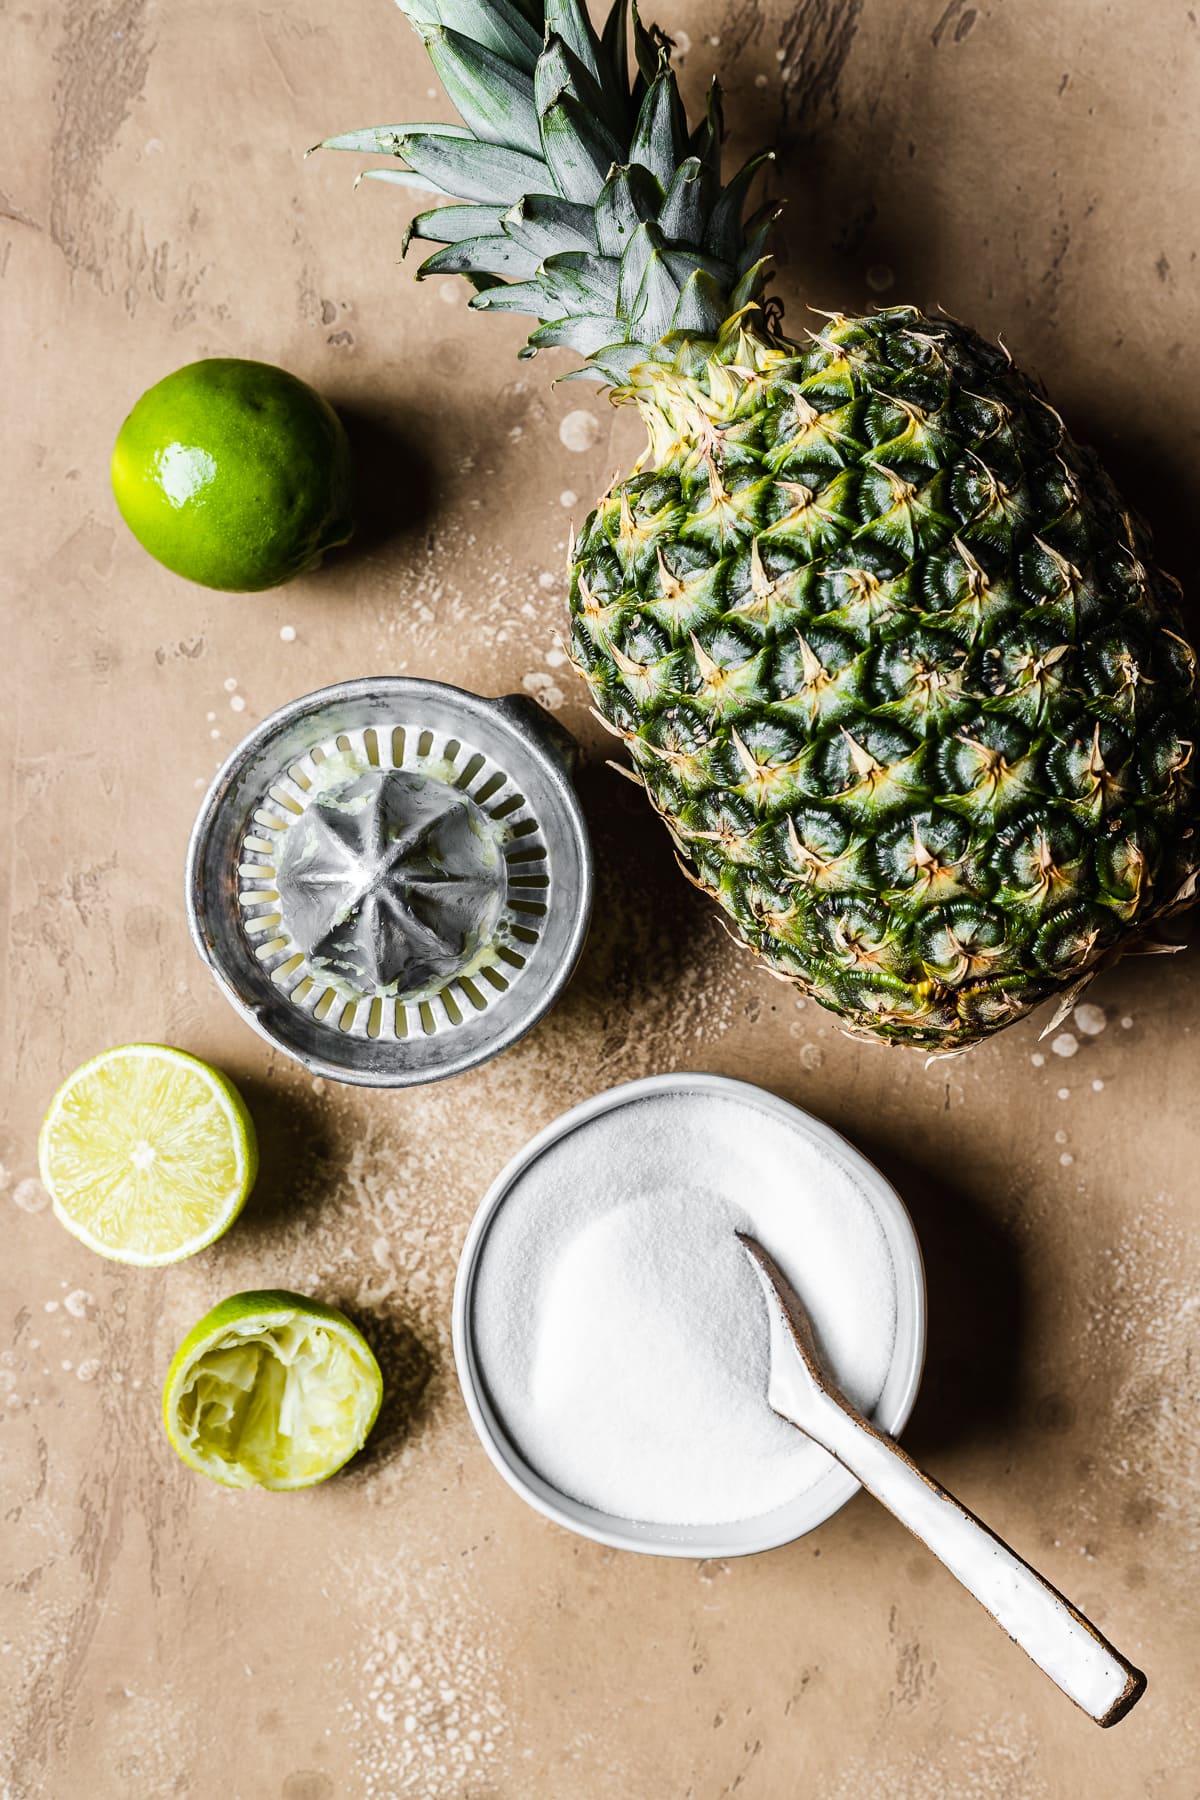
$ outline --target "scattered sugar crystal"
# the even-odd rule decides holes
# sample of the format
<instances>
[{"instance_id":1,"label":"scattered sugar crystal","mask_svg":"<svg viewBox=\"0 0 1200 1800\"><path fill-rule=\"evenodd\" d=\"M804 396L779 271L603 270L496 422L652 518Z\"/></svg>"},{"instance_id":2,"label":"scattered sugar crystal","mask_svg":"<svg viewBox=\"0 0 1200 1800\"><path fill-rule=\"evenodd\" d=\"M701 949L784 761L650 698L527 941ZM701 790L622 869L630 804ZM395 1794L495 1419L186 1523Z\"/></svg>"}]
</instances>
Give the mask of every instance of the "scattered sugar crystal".
<instances>
[{"instance_id":1,"label":"scattered sugar crystal","mask_svg":"<svg viewBox=\"0 0 1200 1800\"><path fill-rule=\"evenodd\" d=\"M1060 1155L1059 1160L1060 1165L1064 1167L1072 1166L1074 1162L1074 1157L1070 1152L1065 1152Z\"/></svg>"},{"instance_id":2,"label":"scattered sugar crystal","mask_svg":"<svg viewBox=\"0 0 1200 1800\"><path fill-rule=\"evenodd\" d=\"M1058 1099L1064 1101L1068 1099L1070 1095L1070 1089L1066 1087L1060 1087L1057 1091L1057 1095Z\"/></svg>"},{"instance_id":3,"label":"scattered sugar crystal","mask_svg":"<svg viewBox=\"0 0 1200 1800\"><path fill-rule=\"evenodd\" d=\"M101 1371L101 1362L95 1358L89 1358L80 1362L76 1371L77 1379L82 1382L92 1382Z\"/></svg>"},{"instance_id":4,"label":"scattered sugar crystal","mask_svg":"<svg viewBox=\"0 0 1200 1800\"><path fill-rule=\"evenodd\" d=\"M1101 1006L1084 1002L1075 1007L1073 1014L1073 1023L1085 1036L1097 1036L1105 1030L1108 1022L1105 1010Z\"/></svg>"},{"instance_id":5,"label":"scattered sugar crystal","mask_svg":"<svg viewBox=\"0 0 1200 1800\"><path fill-rule=\"evenodd\" d=\"M28 1213L34 1214L42 1212L49 1205L49 1194L39 1179L30 1176L18 1183L14 1189L12 1197L17 1207Z\"/></svg>"},{"instance_id":6,"label":"scattered sugar crystal","mask_svg":"<svg viewBox=\"0 0 1200 1800\"><path fill-rule=\"evenodd\" d=\"M1046 1059L1043 1053L1039 1052L1034 1052L1031 1057L1031 1062L1034 1067L1039 1068L1043 1067Z\"/></svg>"},{"instance_id":7,"label":"scattered sugar crystal","mask_svg":"<svg viewBox=\"0 0 1200 1800\"><path fill-rule=\"evenodd\" d=\"M595 414L584 409L575 409L564 416L559 427L559 437L565 448L574 453L585 453L593 447L600 436L601 424Z\"/></svg>"},{"instance_id":8,"label":"scattered sugar crystal","mask_svg":"<svg viewBox=\"0 0 1200 1800\"><path fill-rule=\"evenodd\" d=\"M1056 1055L1066 1058L1074 1056L1079 1048L1078 1041L1072 1033L1064 1032L1057 1035L1051 1042L1051 1049Z\"/></svg>"},{"instance_id":9,"label":"scattered sugar crystal","mask_svg":"<svg viewBox=\"0 0 1200 1800\"><path fill-rule=\"evenodd\" d=\"M282 642L289 643L294 642L297 635L295 627L289 624L286 624L280 627L279 636Z\"/></svg>"},{"instance_id":10,"label":"scattered sugar crystal","mask_svg":"<svg viewBox=\"0 0 1200 1800\"><path fill-rule=\"evenodd\" d=\"M68 1293L63 1303L66 1310L76 1318L82 1318L89 1317L94 1312L96 1303L93 1295L88 1290L77 1288Z\"/></svg>"},{"instance_id":11,"label":"scattered sugar crystal","mask_svg":"<svg viewBox=\"0 0 1200 1800\"><path fill-rule=\"evenodd\" d=\"M245 708L246 703L244 697L240 694L233 694L230 700L230 706L233 711L238 713L242 712Z\"/></svg>"},{"instance_id":12,"label":"scattered sugar crystal","mask_svg":"<svg viewBox=\"0 0 1200 1800\"><path fill-rule=\"evenodd\" d=\"M1123 1029L1131 1029L1134 1023L1132 1016L1126 1015L1121 1018L1121 1025Z\"/></svg>"},{"instance_id":13,"label":"scattered sugar crystal","mask_svg":"<svg viewBox=\"0 0 1200 1800\"><path fill-rule=\"evenodd\" d=\"M1093 1091L1098 1092L1102 1092L1105 1086L1104 1080L1096 1077L1091 1084Z\"/></svg>"},{"instance_id":14,"label":"scattered sugar crystal","mask_svg":"<svg viewBox=\"0 0 1200 1800\"><path fill-rule=\"evenodd\" d=\"M232 693L237 689L238 685L237 678L230 676L225 679L223 684L224 688L227 693Z\"/></svg>"},{"instance_id":15,"label":"scattered sugar crystal","mask_svg":"<svg viewBox=\"0 0 1200 1800\"><path fill-rule=\"evenodd\" d=\"M560 495L560 505L565 509L573 508L578 502L578 496L576 492L570 489L564 489Z\"/></svg>"}]
</instances>

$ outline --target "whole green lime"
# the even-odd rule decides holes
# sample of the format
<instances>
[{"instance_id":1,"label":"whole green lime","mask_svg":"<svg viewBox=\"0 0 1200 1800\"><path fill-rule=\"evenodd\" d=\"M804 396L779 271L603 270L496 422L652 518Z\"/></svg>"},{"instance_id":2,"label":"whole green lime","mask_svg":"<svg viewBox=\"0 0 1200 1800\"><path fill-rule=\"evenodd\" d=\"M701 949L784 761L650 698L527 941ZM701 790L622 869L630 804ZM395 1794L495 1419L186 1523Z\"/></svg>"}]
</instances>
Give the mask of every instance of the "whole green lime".
<instances>
[{"instance_id":1,"label":"whole green lime","mask_svg":"<svg viewBox=\"0 0 1200 1800\"><path fill-rule=\"evenodd\" d=\"M352 463L345 432L334 410L313 388L280 367L249 360L215 357L186 365L146 390L122 425L112 455L112 490L125 521L146 550L172 571L210 588L241 592L269 589L317 566L326 551L347 541L351 534Z\"/></svg>"}]
</instances>

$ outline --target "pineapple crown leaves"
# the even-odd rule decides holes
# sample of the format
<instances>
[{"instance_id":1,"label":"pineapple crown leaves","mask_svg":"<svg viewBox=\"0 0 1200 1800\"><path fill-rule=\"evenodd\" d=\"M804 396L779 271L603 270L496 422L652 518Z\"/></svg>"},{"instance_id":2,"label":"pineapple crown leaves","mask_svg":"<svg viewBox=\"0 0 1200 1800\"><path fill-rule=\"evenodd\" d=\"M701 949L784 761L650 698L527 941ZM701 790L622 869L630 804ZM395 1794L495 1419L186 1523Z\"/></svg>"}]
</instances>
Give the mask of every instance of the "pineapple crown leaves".
<instances>
[{"instance_id":1,"label":"pineapple crown leaves","mask_svg":"<svg viewBox=\"0 0 1200 1800\"><path fill-rule=\"evenodd\" d=\"M538 322L524 355L552 345L570 347L588 360L577 375L598 374L619 387L641 363L673 361L692 340L709 341L763 293L766 240L778 208L769 203L745 219L748 190L771 151L752 157L727 185L721 182L722 115L719 86L713 81L702 121L690 131L670 61L671 41L656 27L645 27L632 0L632 67L628 28L631 0L614 0L601 30L592 25L583 0L397 0L422 39L461 122L372 127L335 136L316 147L385 154L403 165L364 173L455 202L419 213L406 235L442 245L421 266L418 275L461 274L474 284L473 308L531 314Z\"/></svg>"}]
</instances>

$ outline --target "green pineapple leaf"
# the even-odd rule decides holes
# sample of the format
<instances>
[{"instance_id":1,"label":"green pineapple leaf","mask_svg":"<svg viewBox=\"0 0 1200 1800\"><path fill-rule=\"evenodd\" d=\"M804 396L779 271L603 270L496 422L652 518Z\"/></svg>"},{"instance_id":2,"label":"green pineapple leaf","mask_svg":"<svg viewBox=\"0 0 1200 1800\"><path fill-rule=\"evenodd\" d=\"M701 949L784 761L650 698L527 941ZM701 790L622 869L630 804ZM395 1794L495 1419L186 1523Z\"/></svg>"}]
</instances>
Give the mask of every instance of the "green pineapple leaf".
<instances>
[{"instance_id":1,"label":"green pineapple leaf","mask_svg":"<svg viewBox=\"0 0 1200 1800\"><path fill-rule=\"evenodd\" d=\"M450 30L426 27L423 33L428 54L448 95L466 126L478 140L538 155L542 146L534 106L534 78L485 47Z\"/></svg>"}]
</instances>

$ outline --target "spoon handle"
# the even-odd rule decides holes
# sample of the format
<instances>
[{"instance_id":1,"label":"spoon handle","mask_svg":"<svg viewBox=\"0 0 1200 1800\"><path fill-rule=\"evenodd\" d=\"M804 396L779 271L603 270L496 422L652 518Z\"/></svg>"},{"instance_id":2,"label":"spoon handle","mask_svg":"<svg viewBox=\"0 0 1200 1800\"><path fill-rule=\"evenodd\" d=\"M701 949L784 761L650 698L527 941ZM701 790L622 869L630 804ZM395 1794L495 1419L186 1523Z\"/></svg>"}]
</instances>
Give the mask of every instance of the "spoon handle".
<instances>
[{"instance_id":1,"label":"spoon handle","mask_svg":"<svg viewBox=\"0 0 1200 1800\"><path fill-rule=\"evenodd\" d=\"M954 1497L917 1467L902 1449L827 1390L802 1428L854 1475L864 1487L927 1546L1033 1660L1075 1703L1104 1727L1115 1723L1139 1700L1147 1681L1060 1593Z\"/></svg>"}]
</instances>

